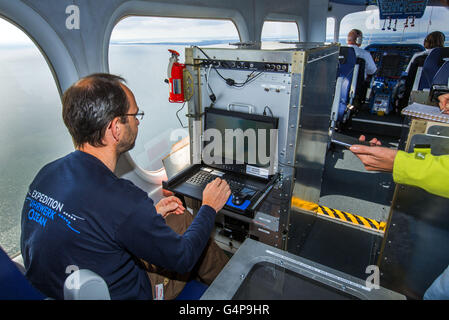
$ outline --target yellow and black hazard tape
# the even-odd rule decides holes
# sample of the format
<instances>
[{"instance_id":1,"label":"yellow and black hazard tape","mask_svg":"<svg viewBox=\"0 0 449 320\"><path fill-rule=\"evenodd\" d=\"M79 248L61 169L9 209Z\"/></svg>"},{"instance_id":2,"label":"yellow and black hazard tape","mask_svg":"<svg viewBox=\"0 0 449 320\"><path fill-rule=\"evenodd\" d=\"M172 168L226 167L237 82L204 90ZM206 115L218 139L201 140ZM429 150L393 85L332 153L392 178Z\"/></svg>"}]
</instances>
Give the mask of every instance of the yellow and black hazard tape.
<instances>
[{"instance_id":1,"label":"yellow and black hazard tape","mask_svg":"<svg viewBox=\"0 0 449 320\"><path fill-rule=\"evenodd\" d=\"M322 206L315 203L310 202L302 200L296 197L292 197L292 206L294 206L306 210L312 211L318 214L345 222L364 227L364 228L373 229L377 231L384 232L386 227L386 222L376 220L356 215L343 211Z\"/></svg>"}]
</instances>

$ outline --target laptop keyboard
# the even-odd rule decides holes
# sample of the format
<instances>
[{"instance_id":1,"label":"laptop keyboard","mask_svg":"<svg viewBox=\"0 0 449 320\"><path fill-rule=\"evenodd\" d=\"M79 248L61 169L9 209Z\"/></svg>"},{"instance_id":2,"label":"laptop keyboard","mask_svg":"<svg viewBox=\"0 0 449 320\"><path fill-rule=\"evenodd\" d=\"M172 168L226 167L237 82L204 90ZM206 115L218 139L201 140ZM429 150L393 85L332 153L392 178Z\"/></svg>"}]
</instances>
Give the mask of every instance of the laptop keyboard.
<instances>
[{"instance_id":1,"label":"laptop keyboard","mask_svg":"<svg viewBox=\"0 0 449 320\"><path fill-rule=\"evenodd\" d=\"M245 186L244 182L236 178L225 177L225 178L203 171L199 170L196 174L189 178L186 182L191 184L196 185L202 188L206 187L206 185L214 180L218 177L224 179L229 185L232 193L237 193L241 191Z\"/></svg>"}]
</instances>

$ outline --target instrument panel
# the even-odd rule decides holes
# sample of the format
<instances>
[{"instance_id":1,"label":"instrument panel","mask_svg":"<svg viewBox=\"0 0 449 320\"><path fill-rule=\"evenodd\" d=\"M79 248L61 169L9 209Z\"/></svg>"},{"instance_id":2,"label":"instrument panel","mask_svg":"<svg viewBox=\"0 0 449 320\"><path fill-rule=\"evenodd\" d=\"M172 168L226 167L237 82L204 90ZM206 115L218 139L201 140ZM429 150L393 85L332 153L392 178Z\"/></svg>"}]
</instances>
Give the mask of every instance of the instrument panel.
<instances>
[{"instance_id":1,"label":"instrument panel","mask_svg":"<svg viewBox=\"0 0 449 320\"><path fill-rule=\"evenodd\" d=\"M372 44L365 48L372 56L377 68L376 74L373 77L370 87L373 93L369 102L370 104L370 112L375 114L382 115L390 113L393 109L391 101L393 90L399 80L406 70L409 63L414 54L425 50L423 46L416 44Z\"/></svg>"},{"instance_id":2,"label":"instrument panel","mask_svg":"<svg viewBox=\"0 0 449 320\"><path fill-rule=\"evenodd\" d=\"M405 19L409 17L421 18L424 14L427 4L428 0L404 0L400 1L396 0L377 0L380 14L380 19Z\"/></svg>"}]
</instances>

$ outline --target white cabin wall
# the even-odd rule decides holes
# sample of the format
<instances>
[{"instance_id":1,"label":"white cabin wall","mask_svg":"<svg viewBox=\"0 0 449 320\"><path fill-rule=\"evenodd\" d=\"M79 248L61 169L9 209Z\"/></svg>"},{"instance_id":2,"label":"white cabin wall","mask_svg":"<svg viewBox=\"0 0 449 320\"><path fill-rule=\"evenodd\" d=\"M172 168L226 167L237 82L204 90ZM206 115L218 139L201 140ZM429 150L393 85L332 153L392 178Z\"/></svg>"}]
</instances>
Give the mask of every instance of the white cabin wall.
<instances>
[{"instance_id":1,"label":"white cabin wall","mask_svg":"<svg viewBox=\"0 0 449 320\"><path fill-rule=\"evenodd\" d=\"M328 8L328 0L313 0L315 1L310 1L308 13L308 25L307 42L324 42L326 37L326 23Z\"/></svg>"},{"instance_id":2,"label":"white cabin wall","mask_svg":"<svg viewBox=\"0 0 449 320\"><path fill-rule=\"evenodd\" d=\"M308 0L286 1L258 0L253 0L253 9L254 13L252 16L253 20L247 19L252 23L248 23L254 28L252 35L255 37L249 41L257 42L261 42L261 37L263 25L266 20L287 21L292 21L297 23L299 32L300 41L306 41L302 38L307 38L307 15L309 4L309 2L314 2Z\"/></svg>"}]
</instances>

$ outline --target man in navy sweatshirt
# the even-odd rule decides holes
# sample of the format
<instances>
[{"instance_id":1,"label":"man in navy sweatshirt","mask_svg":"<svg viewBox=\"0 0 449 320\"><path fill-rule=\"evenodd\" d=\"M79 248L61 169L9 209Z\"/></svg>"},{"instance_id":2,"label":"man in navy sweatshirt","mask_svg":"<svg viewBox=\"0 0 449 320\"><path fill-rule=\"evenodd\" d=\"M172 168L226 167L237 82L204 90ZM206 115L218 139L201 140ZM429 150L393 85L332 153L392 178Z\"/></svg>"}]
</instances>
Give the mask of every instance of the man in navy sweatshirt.
<instances>
[{"instance_id":1,"label":"man in navy sweatshirt","mask_svg":"<svg viewBox=\"0 0 449 320\"><path fill-rule=\"evenodd\" d=\"M179 234L167 225L165 218L190 216L177 197L168 197L155 204L148 194L127 180L118 178L114 173L119 156L133 147L138 133L139 117L143 117L143 112L139 112L134 96L121 77L108 74L94 74L81 79L69 88L63 95L63 119L72 137L76 150L64 157L48 164L41 169L29 187L22 212L21 248L26 270L26 276L38 290L50 297L58 299L63 299L63 284L70 271L75 268L88 269L98 274L106 281L112 299L153 299L154 283L150 282L147 266L152 265L182 274L191 271L196 265L205 248L211 245L210 237L216 213L224 206L230 194L230 189L226 181L217 178L204 189L202 206L183 233ZM218 270L224 267L223 263L217 263Z\"/></svg>"}]
</instances>

